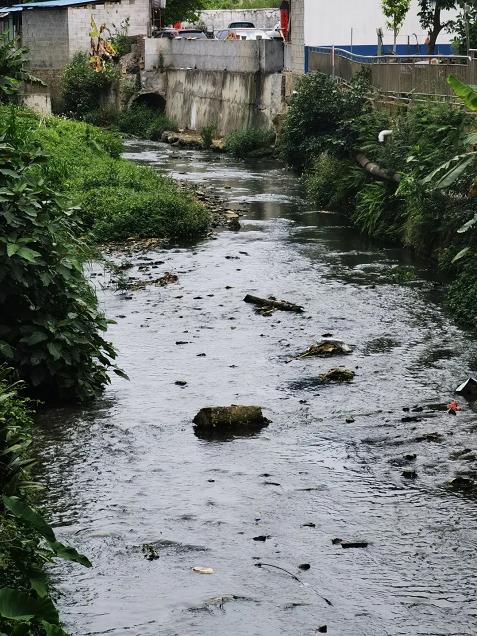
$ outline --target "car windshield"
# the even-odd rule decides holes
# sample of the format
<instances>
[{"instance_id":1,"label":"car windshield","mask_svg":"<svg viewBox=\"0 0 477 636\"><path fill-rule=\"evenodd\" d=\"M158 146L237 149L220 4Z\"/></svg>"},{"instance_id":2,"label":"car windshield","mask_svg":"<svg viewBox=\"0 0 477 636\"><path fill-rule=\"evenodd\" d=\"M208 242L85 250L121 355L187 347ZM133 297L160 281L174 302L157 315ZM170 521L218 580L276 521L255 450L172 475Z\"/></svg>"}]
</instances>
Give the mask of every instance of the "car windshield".
<instances>
[{"instance_id":1,"label":"car windshield","mask_svg":"<svg viewBox=\"0 0 477 636\"><path fill-rule=\"evenodd\" d=\"M255 26L253 23L249 22L234 22L229 25L229 28L255 28Z\"/></svg>"},{"instance_id":2,"label":"car windshield","mask_svg":"<svg viewBox=\"0 0 477 636\"><path fill-rule=\"evenodd\" d=\"M196 30L198 31L188 30L180 30L182 31L178 31L177 38L182 38L182 39L186 38L191 39L203 39L207 37L205 33L202 31Z\"/></svg>"}]
</instances>

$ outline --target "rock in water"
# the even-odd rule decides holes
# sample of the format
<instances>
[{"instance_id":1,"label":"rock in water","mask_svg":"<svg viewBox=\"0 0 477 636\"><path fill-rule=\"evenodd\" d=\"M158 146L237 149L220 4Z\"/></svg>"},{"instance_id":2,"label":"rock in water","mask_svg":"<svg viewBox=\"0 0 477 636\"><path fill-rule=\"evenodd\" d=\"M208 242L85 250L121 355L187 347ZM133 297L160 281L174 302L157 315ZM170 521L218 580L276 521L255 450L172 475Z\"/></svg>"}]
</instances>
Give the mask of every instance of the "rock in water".
<instances>
[{"instance_id":1,"label":"rock in water","mask_svg":"<svg viewBox=\"0 0 477 636\"><path fill-rule=\"evenodd\" d=\"M232 405L225 407L207 407L200 410L193 420L195 434L199 437L205 439L226 439L235 436L252 435L257 433L269 424L269 420L263 416L261 407L255 406L248 406Z\"/></svg>"},{"instance_id":2,"label":"rock in water","mask_svg":"<svg viewBox=\"0 0 477 636\"><path fill-rule=\"evenodd\" d=\"M333 368L325 373L319 376L321 383L342 382L349 382L353 380L355 376L354 371L344 368Z\"/></svg>"},{"instance_id":3,"label":"rock in water","mask_svg":"<svg viewBox=\"0 0 477 636\"><path fill-rule=\"evenodd\" d=\"M470 377L456 389L456 393L463 396L468 400L472 401L477 399L477 381L472 377Z\"/></svg>"},{"instance_id":4,"label":"rock in water","mask_svg":"<svg viewBox=\"0 0 477 636\"><path fill-rule=\"evenodd\" d=\"M330 340L326 340L319 343L315 343L309 347L302 353L297 356L296 359L300 359L308 357L312 357L316 356L321 357L329 357L350 354L352 350L351 347L340 341Z\"/></svg>"}]
</instances>

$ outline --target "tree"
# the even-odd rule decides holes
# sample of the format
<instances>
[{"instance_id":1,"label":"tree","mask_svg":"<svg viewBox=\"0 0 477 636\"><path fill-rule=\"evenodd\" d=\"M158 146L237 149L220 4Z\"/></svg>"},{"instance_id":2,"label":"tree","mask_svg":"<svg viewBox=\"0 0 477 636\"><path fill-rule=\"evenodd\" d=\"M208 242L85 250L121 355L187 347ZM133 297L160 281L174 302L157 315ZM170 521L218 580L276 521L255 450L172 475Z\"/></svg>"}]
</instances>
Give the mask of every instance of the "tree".
<instances>
[{"instance_id":1,"label":"tree","mask_svg":"<svg viewBox=\"0 0 477 636\"><path fill-rule=\"evenodd\" d=\"M387 21L387 27L393 31L394 40L393 43L393 51L396 55L397 43L397 37L401 29L407 14L410 8L411 0L382 0L382 9Z\"/></svg>"},{"instance_id":2,"label":"tree","mask_svg":"<svg viewBox=\"0 0 477 636\"><path fill-rule=\"evenodd\" d=\"M443 21L442 11L456 8L462 4L455 0L419 0L419 11L418 13L420 21L422 27L427 30L429 35L428 52L430 55L434 54L437 39L440 33L444 30L452 30L454 24L453 20Z\"/></svg>"},{"instance_id":3,"label":"tree","mask_svg":"<svg viewBox=\"0 0 477 636\"><path fill-rule=\"evenodd\" d=\"M204 0L167 0L166 7L164 14L164 25L172 24L178 21L187 21L192 22L196 20L199 14L204 8Z\"/></svg>"}]
</instances>

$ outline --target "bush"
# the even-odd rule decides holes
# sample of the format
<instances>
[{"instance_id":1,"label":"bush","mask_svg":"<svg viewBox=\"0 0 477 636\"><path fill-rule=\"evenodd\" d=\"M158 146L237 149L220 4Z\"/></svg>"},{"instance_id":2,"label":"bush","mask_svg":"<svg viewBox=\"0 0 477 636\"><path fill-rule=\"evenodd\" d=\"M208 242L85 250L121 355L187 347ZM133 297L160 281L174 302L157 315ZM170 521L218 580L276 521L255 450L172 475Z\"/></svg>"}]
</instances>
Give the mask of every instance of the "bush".
<instances>
[{"instance_id":1,"label":"bush","mask_svg":"<svg viewBox=\"0 0 477 636\"><path fill-rule=\"evenodd\" d=\"M119 71L113 64L107 64L105 72L97 72L90 66L88 55L84 53L77 53L64 71L62 76L61 89L65 113L78 119L82 119L92 112L100 109L104 99L114 82L119 80Z\"/></svg>"},{"instance_id":2,"label":"bush","mask_svg":"<svg viewBox=\"0 0 477 636\"><path fill-rule=\"evenodd\" d=\"M4 143L0 148L0 186L2 190L2 214L0 218L0 303L2 310L0 333L0 360L12 365L34 394L48 400L73 398L88 399L98 394L109 381L108 373L115 355L114 348L100 336L107 328L107 321L99 310L94 292L85 279L82 266L83 249L77 237L80 232L77 211L67 209L60 195L45 182L41 173L43 159L34 148L32 141L24 138L15 126L10 125L3 130Z\"/></svg>"},{"instance_id":3,"label":"bush","mask_svg":"<svg viewBox=\"0 0 477 636\"><path fill-rule=\"evenodd\" d=\"M282 156L291 165L300 170L310 165L313 159L323 152L340 155L347 155L353 142L353 128L350 122L365 110L366 104L364 99L365 87L361 81L357 82L350 91L343 91L332 77L319 73L305 75L299 82L296 93L291 102L279 142Z\"/></svg>"},{"instance_id":4,"label":"bush","mask_svg":"<svg viewBox=\"0 0 477 636\"><path fill-rule=\"evenodd\" d=\"M118 120L118 129L122 132L139 137L144 139L159 140L165 130L176 130L177 126L175 122L162 113L146 105L140 104L134 104L129 109L120 113Z\"/></svg>"},{"instance_id":5,"label":"bush","mask_svg":"<svg viewBox=\"0 0 477 636\"><path fill-rule=\"evenodd\" d=\"M401 201L395 195L395 186L389 182L377 181L370 181L365 183L356 196L356 207L352 215L353 220L361 231L375 238L394 239L398 238L401 219L400 212Z\"/></svg>"},{"instance_id":6,"label":"bush","mask_svg":"<svg viewBox=\"0 0 477 636\"><path fill-rule=\"evenodd\" d=\"M275 131L264 129L251 128L230 133L225 140L225 150L238 158L244 158L254 151L264 148L268 148L272 146L275 140Z\"/></svg>"},{"instance_id":7,"label":"bush","mask_svg":"<svg viewBox=\"0 0 477 636\"><path fill-rule=\"evenodd\" d=\"M48 635L67 636L59 624L59 617L50 595L47 576L43 566L58 556L87 566L91 565L88 559L69 546L65 546L56 540L53 530L36 509L31 508L28 500L30 491L38 486L30 481L30 470L35 461L30 457L29 448L31 444L32 418L28 402L20 397L17 392L18 387L9 383L10 371L0 367L0 539L2 549L0 555L0 629L3 634Z\"/></svg>"},{"instance_id":8,"label":"bush","mask_svg":"<svg viewBox=\"0 0 477 636\"><path fill-rule=\"evenodd\" d=\"M217 126L214 124L210 124L210 125L203 127L201 131L202 144L205 149L211 149L214 138L215 133L216 134L217 130Z\"/></svg>"}]
</instances>

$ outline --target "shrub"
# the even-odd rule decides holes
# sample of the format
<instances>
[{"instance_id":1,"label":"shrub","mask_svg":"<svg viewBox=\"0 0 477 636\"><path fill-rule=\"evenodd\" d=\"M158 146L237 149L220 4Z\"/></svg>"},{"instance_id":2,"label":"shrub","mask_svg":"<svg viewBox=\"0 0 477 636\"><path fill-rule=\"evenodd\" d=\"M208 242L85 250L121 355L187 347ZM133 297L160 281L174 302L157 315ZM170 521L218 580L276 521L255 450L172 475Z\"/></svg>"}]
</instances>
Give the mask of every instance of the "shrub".
<instances>
[{"instance_id":1,"label":"shrub","mask_svg":"<svg viewBox=\"0 0 477 636\"><path fill-rule=\"evenodd\" d=\"M298 169L302 169L310 164L313 158L324 152L340 155L348 153L353 141L353 128L350 122L366 109L366 103L364 99L365 86L361 80L349 91L343 91L331 77L320 73L304 75L297 87L297 92L292 99L279 142L282 155L289 164Z\"/></svg>"},{"instance_id":2,"label":"shrub","mask_svg":"<svg viewBox=\"0 0 477 636\"><path fill-rule=\"evenodd\" d=\"M0 147L0 186L2 190L2 214L0 218L0 303L2 310L0 329L0 360L12 365L34 394L48 400L71 398L88 399L98 394L109 381L108 373L115 355L113 348L101 335L107 328L107 321L98 308L94 292L85 279L82 266L82 247L76 237L79 233L77 212L66 208L59 194L46 184L39 171L43 158L38 155L31 143L26 148L24 138L19 149L18 130L10 127L4 131L4 142Z\"/></svg>"},{"instance_id":3,"label":"shrub","mask_svg":"<svg viewBox=\"0 0 477 636\"><path fill-rule=\"evenodd\" d=\"M251 128L230 133L225 140L225 150L238 158L244 158L252 152L263 148L267 148L273 145L275 138L275 131L264 129Z\"/></svg>"},{"instance_id":4,"label":"shrub","mask_svg":"<svg viewBox=\"0 0 477 636\"><path fill-rule=\"evenodd\" d=\"M387 182L379 181L370 181L365 183L356 196L356 207L352 215L353 220L357 225L360 230L375 238L397 239L401 220L400 211L400 206L401 202L395 195L395 186Z\"/></svg>"},{"instance_id":5,"label":"shrub","mask_svg":"<svg viewBox=\"0 0 477 636\"><path fill-rule=\"evenodd\" d=\"M129 134L145 139L159 140L165 130L176 130L177 126L175 122L167 117L165 114L159 112L155 109L143 104L134 104L127 110L121 112L118 121L118 127L120 131Z\"/></svg>"},{"instance_id":6,"label":"shrub","mask_svg":"<svg viewBox=\"0 0 477 636\"><path fill-rule=\"evenodd\" d=\"M64 71L62 76L61 89L65 113L81 120L90 113L99 110L105 97L115 81L119 80L119 71L113 64L107 64L105 72L96 72L89 63L88 55L84 53L77 53Z\"/></svg>"},{"instance_id":7,"label":"shrub","mask_svg":"<svg viewBox=\"0 0 477 636\"><path fill-rule=\"evenodd\" d=\"M216 134L217 130L217 126L214 124L210 124L210 125L203 127L201 131L202 144L205 149L211 149L214 138L215 133Z\"/></svg>"}]
</instances>

